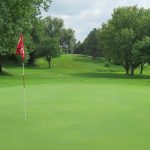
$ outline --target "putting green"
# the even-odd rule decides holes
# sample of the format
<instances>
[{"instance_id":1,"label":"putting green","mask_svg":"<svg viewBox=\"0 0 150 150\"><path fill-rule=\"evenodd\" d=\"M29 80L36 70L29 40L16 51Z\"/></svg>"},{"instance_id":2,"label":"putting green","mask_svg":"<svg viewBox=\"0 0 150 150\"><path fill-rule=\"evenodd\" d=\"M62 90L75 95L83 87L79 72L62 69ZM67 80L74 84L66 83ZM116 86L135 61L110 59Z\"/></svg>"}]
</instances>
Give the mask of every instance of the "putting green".
<instances>
[{"instance_id":1,"label":"putting green","mask_svg":"<svg viewBox=\"0 0 150 150\"><path fill-rule=\"evenodd\" d=\"M150 137L150 93L149 78L148 76L128 78L123 75L122 71L113 73L105 71L106 72L95 72L95 68L100 70L102 67L101 65L99 69L98 63L85 62L90 58L84 58L82 62L75 67L76 63L72 60L80 58L77 56L64 56L55 60L56 67L50 71L47 69L41 69L27 68L26 71L27 76L26 79L27 84L26 89L27 111L27 119L25 122L24 117L23 88L20 84L21 83L19 75L21 68L7 68L14 76L5 76L0 77L1 86L0 87L0 149L5 150L88 150L144 150L150 150L150 145L149 141ZM82 64L86 67L83 69L79 68ZM115 65L111 68L118 69ZM145 72L149 74L149 69ZM66 68L65 61L68 65Z\"/></svg>"}]
</instances>

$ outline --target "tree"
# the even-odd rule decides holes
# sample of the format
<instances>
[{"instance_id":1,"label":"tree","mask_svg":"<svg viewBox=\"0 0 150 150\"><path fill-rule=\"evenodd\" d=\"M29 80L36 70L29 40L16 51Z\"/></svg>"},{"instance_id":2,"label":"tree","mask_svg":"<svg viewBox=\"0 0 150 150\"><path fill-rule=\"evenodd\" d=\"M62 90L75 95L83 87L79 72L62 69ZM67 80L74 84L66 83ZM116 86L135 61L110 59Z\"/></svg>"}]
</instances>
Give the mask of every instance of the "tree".
<instances>
[{"instance_id":1,"label":"tree","mask_svg":"<svg viewBox=\"0 0 150 150\"><path fill-rule=\"evenodd\" d=\"M74 30L70 29L67 29L63 28L61 32L61 39L60 43L62 48L65 53L73 53L75 48L75 44L76 40L74 34Z\"/></svg>"},{"instance_id":2,"label":"tree","mask_svg":"<svg viewBox=\"0 0 150 150\"><path fill-rule=\"evenodd\" d=\"M0 60L1 58L0 65L0 71L2 71L2 65L5 61L6 56L7 56L10 54L14 53L14 51L16 44L17 43L19 34L22 33L24 34L24 37L30 37L30 33L33 27L33 23L35 19L40 13L40 9L42 8L46 10L47 10L51 1L49 0L24 0L26 1L20 0L0 0Z\"/></svg>"},{"instance_id":3,"label":"tree","mask_svg":"<svg viewBox=\"0 0 150 150\"><path fill-rule=\"evenodd\" d=\"M47 35L41 42L41 46L43 47L40 47L40 56L44 56L45 57L47 62L48 62L49 68L51 67L51 62L52 58L56 57L60 55L61 49L59 45L59 40L56 38L54 38L50 39Z\"/></svg>"},{"instance_id":4,"label":"tree","mask_svg":"<svg viewBox=\"0 0 150 150\"><path fill-rule=\"evenodd\" d=\"M115 45L114 43L115 48L113 49L114 51L114 55L118 56L117 59L120 63L121 61L126 71L126 74L129 74L129 70L130 70L130 74L131 74L135 73L133 72L134 70L138 65L135 61L134 64L132 60L131 56L132 57L131 53L132 45L133 42L135 37L134 33L132 29L123 29L119 31L116 34L115 39L114 37ZM132 66L131 64L132 62Z\"/></svg>"},{"instance_id":5,"label":"tree","mask_svg":"<svg viewBox=\"0 0 150 150\"><path fill-rule=\"evenodd\" d=\"M42 41L45 36L43 22L44 21L40 19L42 18L37 18L35 21L31 34L31 37L33 42L35 46L33 50L31 51L30 52L28 62L29 65L34 65L36 58L38 58L39 53L39 49L43 46L41 46Z\"/></svg>"},{"instance_id":6,"label":"tree","mask_svg":"<svg viewBox=\"0 0 150 150\"><path fill-rule=\"evenodd\" d=\"M138 41L136 42L133 47L132 52L132 53L134 57L134 61L139 63L137 64L140 64L140 74L141 74L143 73L144 65L150 62L150 37L147 37L147 36L142 39L144 40Z\"/></svg>"},{"instance_id":7,"label":"tree","mask_svg":"<svg viewBox=\"0 0 150 150\"><path fill-rule=\"evenodd\" d=\"M49 69L51 65L51 61L53 57L59 56L61 52L60 41L60 36L61 30L63 26L63 20L56 18L47 17L42 20L43 32L42 36L40 37L40 41L38 49L38 54L41 58L41 56L45 57L49 65Z\"/></svg>"},{"instance_id":8,"label":"tree","mask_svg":"<svg viewBox=\"0 0 150 150\"><path fill-rule=\"evenodd\" d=\"M83 45L80 41L76 43L75 42L75 47L74 54L83 54L84 48L83 50Z\"/></svg>"},{"instance_id":9,"label":"tree","mask_svg":"<svg viewBox=\"0 0 150 150\"><path fill-rule=\"evenodd\" d=\"M117 55L113 55L114 53L112 52L113 48L112 46L114 42L113 41L114 33L113 29L114 30L112 25L108 23L107 24L103 24L101 29L100 30L100 35L99 33L100 39L100 44L103 55L106 57L106 61L110 61L112 58L115 64L119 64L120 63L117 57L115 56Z\"/></svg>"},{"instance_id":10,"label":"tree","mask_svg":"<svg viewBox=\"0 0 150 150\"><path fill-rule=\"evenodd\" d=\"M150 14L150 10L142 8L140 9L135 6L133 7L122 7L115 9L112 15L112 17L107 23L102 26L100 37L100 42L104 51L106 56L122 64L126 70L126 74L130 74L132 75L134 74L134 70L140 65L139 61L135 61L135 56L136 57L132 51L133 46L138 40L142 40L145 36L150 36L150 26L149 28L150 22L149 23L150 19L149 20Z\"/></svg>"},{"instance_id":11,"label":"tree","mask_svg":"<svg viewBox=\"0 0 150 150\"><path fill-rule=\"evenodd\" d=\"M99 43L100 43L99 34L99 30L95 28L96 29L94 29L89 33L88 37L84 40L83 45L84 49L84 53L88 55L92 56L93 59L99 58L101 54L101 49Z\"/></svg>"}]
</instances>

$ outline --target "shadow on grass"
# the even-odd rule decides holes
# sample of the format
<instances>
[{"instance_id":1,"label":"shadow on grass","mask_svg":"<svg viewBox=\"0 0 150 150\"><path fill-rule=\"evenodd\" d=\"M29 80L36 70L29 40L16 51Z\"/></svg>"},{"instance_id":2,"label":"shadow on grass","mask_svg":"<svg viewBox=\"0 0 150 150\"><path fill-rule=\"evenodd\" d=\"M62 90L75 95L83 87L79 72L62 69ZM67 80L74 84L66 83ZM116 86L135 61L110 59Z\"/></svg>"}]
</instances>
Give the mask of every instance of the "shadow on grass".
<instances>
[{"instance_id":1,"label":"shadow on grass","mask_svg":"<svg viewBox=\"0 0 150 150\"><path fill-rule=\"evenodd\" d=\"M43 66L36 64L31 64L33 65L29 64L27 65L25 65L26 70L27 69L29 69L34 70L32 69L37 70L41 70L41 69L45 70L49 70L50 68L47 67L49 66Z\"/></svg>"},{"instance_id":2,"label":"shadow on grass","mask_svg":"<svg viewBox=\"0 0 150 150\"><path fill-rule=\"evenodd\" d=\"M76 55L79 59L79 57L84 58L88 58L92 59L92 57L87 55L75 54L75 57Z\"/></svg>"},{"instance_id":3,"label":"shadow on grass","mask_svg":"<svg viewBox=\"0 0 150 150\"><path fill-rule=\"evenodd\" d=\"M100 69L96 69L96 72L99 73L116 73L117 75L118 72L122 72L122 70L120 69L112 70L114 69L106 69L108 68L104 69L106 68L102 68Z\"/></svg>"},{"instance_id":4,"label":"shadow on grass","mask_svg":"<svg viewBox=\"0 0 150 150\"><path fill-rule=\"evenodd\" d=\"M85 58L79 57L75 58L73 58L74 61L87 63L92 63L90 62L94 63L94 62L91 58L83 57Z\"/></svg>"},{"instance_id":5,"label":"shadow on grass","mask_svg":"<svg viewBox=\"0 0 150 150\"><path fill-rule=\"evenodd\" d=\"M115 79L150 79L150 76L146 75L132 75L134 76L122 74L112 73L100 72L102 73L93 73L89 72L91 73L78 73L70 74L74 77L89 78L100 78Z\"/></svg>"},{"instance_id":6,"label":"shadow on grass","mask_svg":"<svg viewBox=\"0 0 150 150\"><path fill-rule=\"evenodd\" d=\"M3 71L4 72L0 72L0 76L13 76L13 75L7 72Z\"/></svg>"},{"instance_id":7,"label":"shadow on grass","mask_svg":"<svg viewBox=\"0 0 150 150\"><path fill-rule=\"evenodd\" d=\"M101 59L97 59L95 60L91 58L93 57L84 55L79 55L79 56L72 59L75 61L87 63L90 63L97 64L101 62L104 62L104 60L100 58Z\"/></svg>"},{"instance_id":8,"label":"shadow on grass","mask_svg":"<svg viewBox=\"0 0 150 150\"><path fill-rule=\"evenodd\" d=\"M52 70L53 67L49 68L47 67L35 66L34 67L30 66L26 66L26 69L29 69L34 70L32 69L37 70Z\"/></svg>"}]
</instances>

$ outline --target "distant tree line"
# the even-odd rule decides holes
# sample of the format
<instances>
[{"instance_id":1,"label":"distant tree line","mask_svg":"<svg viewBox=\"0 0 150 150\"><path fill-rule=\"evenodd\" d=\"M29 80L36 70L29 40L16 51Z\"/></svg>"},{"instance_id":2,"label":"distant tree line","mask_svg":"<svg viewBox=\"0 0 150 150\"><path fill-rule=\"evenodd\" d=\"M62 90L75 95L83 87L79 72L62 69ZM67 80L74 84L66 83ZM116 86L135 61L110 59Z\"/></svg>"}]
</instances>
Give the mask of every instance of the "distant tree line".
<instances>
[{"instance_id":1,"label":"distant tree line","mask_svg":"<svg viewBox=\"0 0 150 150\"><path fill-rule=\"evenodd\" d=\"M72 29L68 29L64 28L63 20L58 18L53 18L49 17L43 18L41 16L41 10L47 11L51 3L51 0L0 0L0 72L2 72L2 68L6 61L10 60L16 63L21 58L15 57L15 51L19 36L21 32L24 36L24 39L26 55L26 63L33 64L35 59L39 57L45 57L48 62L50 68L51 58L58 56L63 52L68 53L73 53L75 45L75 41L74 32Z\"/></svg>"},{"instance_id":2,"label":"distant tree line","mask_svg":"<svg viewBox=\"0 0 150 150\"><path fill-rule=\"evenodd\" d=\"M133 75L136 68L140 67L140 75L141 73L142 75L145 64L149 64L150 62L150 9L139 8L136 6L132 7L120 7L114 10L111 19L108 20L108 22L103 24L100 28L92 30L87 37L83 42L84 43L78 43L75 53L81 53L89 55L93 57L93 59L96 59L100 57L104 57L108 60L106 61L111 61L115 64L119 64L123 66L127 74Z\"/></svg>"},{"instance_id":3,"label":"distant tree line","mask_svg":"<svg viewBox=\"0 0 150 150\"><path fill-rule=\"evenodd\" d=\"M105 57L108 62L112 62L115 64L121 65L124 67L126 74L133 75L136 68L140 67L140 74L142 74L144 69L145 65L150 64L150 9L138 8L137 6L129 7L120 7L114 10L111 18L98 29L93 29L82 43L76 41L74 34L74 30L65 28L63 20L58 18L53 18L49 16L45 18L41 18L41 9L47 11L51 3L51 0L25 0L27 1L19 0L0 0L0 72L2 72L2 68L5 63L9 60L14 61L16 64L20 58L16 57L15 53L15 49L17 44L20 33L23 33L24 37L26 56L26 63L30 64L34 64L35 60L39 57L45 57L48 63L50 69L52 58L56 57L63 53L69 53L84 54L92 56L93 60L98 59L101 57Z\"/></svg>"}]
</instances>

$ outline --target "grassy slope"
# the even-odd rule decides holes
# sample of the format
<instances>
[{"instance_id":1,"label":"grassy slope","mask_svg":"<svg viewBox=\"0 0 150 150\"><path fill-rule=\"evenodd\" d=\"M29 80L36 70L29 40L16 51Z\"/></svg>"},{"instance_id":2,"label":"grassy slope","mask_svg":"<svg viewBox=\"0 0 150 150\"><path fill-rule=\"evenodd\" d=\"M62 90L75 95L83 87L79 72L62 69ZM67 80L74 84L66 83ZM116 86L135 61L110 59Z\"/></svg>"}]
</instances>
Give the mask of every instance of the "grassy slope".
<instances>
[{"instance_id":1,"label":"grassy slope","mask_svg":"<svg viewBox=\"0 0 150 150\"><path fill-rule=\"evenodd\" d=\"M100 62L94 61L87 57L78 55L63 55L62 57L54 59L52 63L52 68L50 69L47 68L47 62L42 59L37 61L38 67L33 68L27 67L25 68L25 72L28 84L37 84L51 82L56 82L56 81L60 82L64 82L71 81L76 82L80 81L87 82L96 83L92 81L101 82L106 82L111 83L109 82L121 83L140 84L149 84L150 73L150 69L148 68L147 67L144 71L144 76L136 75L132 77L131 76L127 76L124 74L124 70L122 67L118 66L111 65L110 67L104 67L104 62ZM0 76L0 82L1 82L0 86L20 85L20 83L22 68L20 67L12 67L6 66L5 71L9 73L7 76ZM139 70L136 70L136 74L138 74ZM138 79L143 79L141 80Z\"/></svg>"},{"instance_id":2,"label":"grassy slope","mask_svg":"<svg viewBox=\"0 0 150 150\"><path fill-rule=\"evenodd\" d=\"M112 66L109 68L105 68L103 63L94 62L90 59L85 57L65 55L53 61L52 69L50 70L46 68L47 63L42 60L38 60L39 67L34 69L32 68L26 68L27 95L28 113L28 117L27 121L23 121L23 108L21 78L20 76L21 68L7 67L7 70L10 74L10 76L0 76L0 149L5 150L58 150L100 150L150 150L150 145L149 141L150 135L150 100L149 102L150 96L150 82L148 74L150 73L148 67L145 71L145 76L125 77L122 67Z\"/></svg>"}]
</instances>

